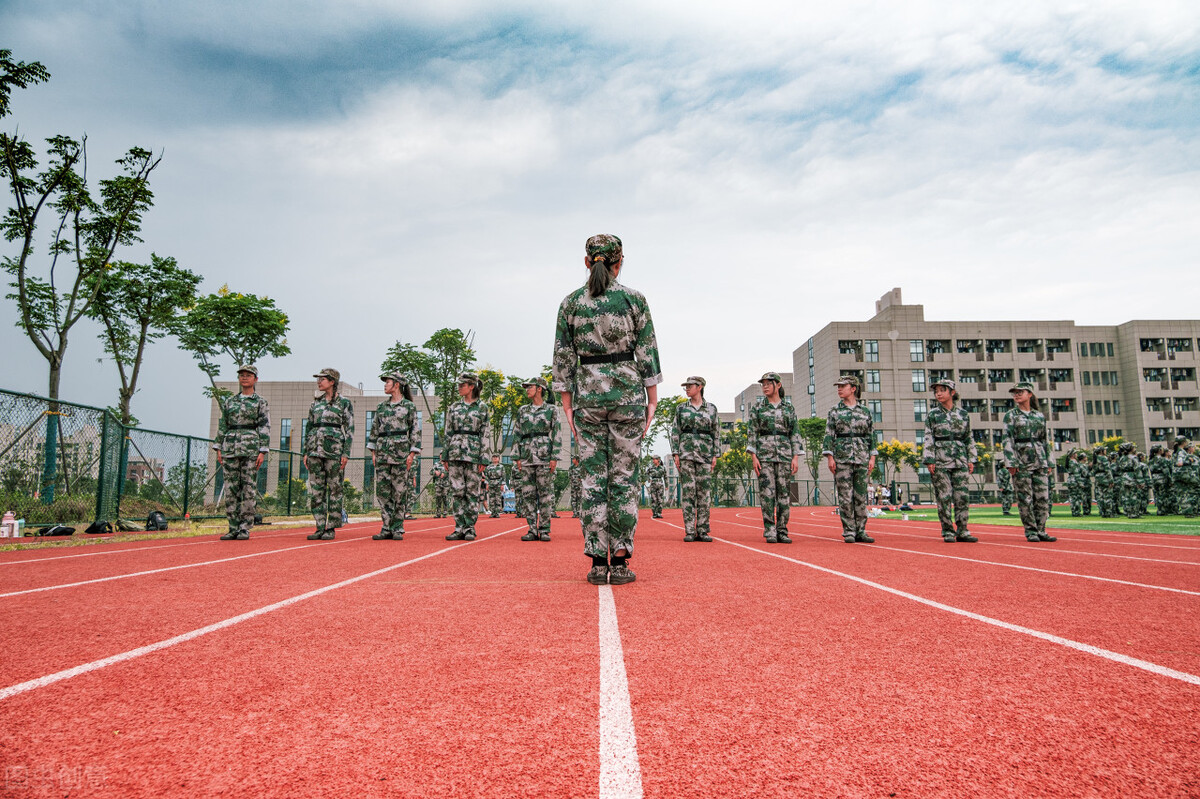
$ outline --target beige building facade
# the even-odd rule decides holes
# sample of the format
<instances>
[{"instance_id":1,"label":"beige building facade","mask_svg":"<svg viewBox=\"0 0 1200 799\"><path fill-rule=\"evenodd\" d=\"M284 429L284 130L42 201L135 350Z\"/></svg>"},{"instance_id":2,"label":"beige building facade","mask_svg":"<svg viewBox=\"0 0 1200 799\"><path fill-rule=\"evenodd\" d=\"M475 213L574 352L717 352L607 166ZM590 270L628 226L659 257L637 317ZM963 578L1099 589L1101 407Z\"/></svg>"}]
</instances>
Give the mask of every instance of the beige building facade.
<instances>
[{"instance_id":1,"label":"beige building facade","mask_svg":"<svg viewBox=\"0 0 1200 799\"><path fill-rule=\"evenodd\" d=\"M854 374L864 383L863 400L874 415L877 439L922 442L925 415L934 402L930 385L937 379L955 379L963 407L971 413L973 433L978 443L1000 443L1003 414L1012 406L1009 390L1016 382L1031 381L1050 426L1056 451L1063 452L1080 446L1089 447L1110 436L1122 436L1144 450L1154 443L1171 441L1176 434L1200 438L1200 384L1196 383L1200 360L1200 320L1137 320L1111 326L1080 326L1069 320L939 322L925 320L923 305L904 305L899 287L877 300L875 315L865 321L829 323L793 352L794 402L802 415L822 416L838 402L833 382L841 375ZM911 472L898 479L915 479Z\"/></svg>"}]
</instances>

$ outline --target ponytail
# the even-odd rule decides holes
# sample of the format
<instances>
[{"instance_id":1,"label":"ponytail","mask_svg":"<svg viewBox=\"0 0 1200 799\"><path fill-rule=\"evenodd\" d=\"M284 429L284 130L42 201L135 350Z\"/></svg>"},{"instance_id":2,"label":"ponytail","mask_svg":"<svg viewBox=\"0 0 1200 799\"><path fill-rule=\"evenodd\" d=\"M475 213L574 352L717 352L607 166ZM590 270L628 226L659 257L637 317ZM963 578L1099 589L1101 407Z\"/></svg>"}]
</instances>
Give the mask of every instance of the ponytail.
<instances>
[{"instance_id":1,"label":"ponytail","mask_svg":"<svg viewBox=\"0 0 1200 799\"><path fill-rule=\"evenodd\" d=\"M590 258L590 272L587 285L590 297L598 297L604 294L612 281L613 275L608 265L606 256L597 254L594 258Z\"/></svg>"}]
</instances>

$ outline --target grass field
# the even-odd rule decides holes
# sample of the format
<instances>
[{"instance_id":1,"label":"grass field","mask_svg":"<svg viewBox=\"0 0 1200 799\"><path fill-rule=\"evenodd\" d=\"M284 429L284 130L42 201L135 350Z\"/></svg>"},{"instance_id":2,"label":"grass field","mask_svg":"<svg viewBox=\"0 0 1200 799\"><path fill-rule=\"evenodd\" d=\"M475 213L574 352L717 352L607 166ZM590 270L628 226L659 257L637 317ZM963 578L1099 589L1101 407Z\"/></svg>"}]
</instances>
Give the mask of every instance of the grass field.
<instances>
[{"instance_id":1,"label":"grass field","mask_svg":"<svg viewBox=\"0 0 1200 799\"><path fill-rule=\"evenodd\" d=\"M1072 517L1068 505L1054 505L1047 529L1082 529L1103 531L1144 532L1183 535L1200 535L1200 518L1189 519L1181 516L1157 517L1152 505L1149 514L1138 519L1129 519L1123 516L1105 519L1100 517L1094 509L1091 516ZM970 518L973 523L1021 526L1020 516L1015 504L1009 516L1004 516L998 506L972 506ZM930 505L923 505L908 514L910 520L937 521L936 507ZM888 513L888 518L900 518L900 513Z\"/></svg>"}]
</instances>

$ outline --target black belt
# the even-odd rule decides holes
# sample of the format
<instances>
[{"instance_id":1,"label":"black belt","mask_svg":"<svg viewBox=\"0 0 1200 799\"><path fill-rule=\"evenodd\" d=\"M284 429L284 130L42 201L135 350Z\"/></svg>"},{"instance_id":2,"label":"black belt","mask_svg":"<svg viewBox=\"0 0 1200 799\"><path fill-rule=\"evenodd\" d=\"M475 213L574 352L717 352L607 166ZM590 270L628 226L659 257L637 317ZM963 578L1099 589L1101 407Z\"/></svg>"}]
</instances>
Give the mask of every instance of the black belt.
<instances>
[{"instance_id":1,"label":"black belt","mask_svg":"<svg viewBox=\"0 0 1200 799\"><path fill-rule=\"evenodd\" d=\"M633 350L625 352L608 355L580 355L579 360L580 364L589 365L604 363L610 363L614 364L627 361L634 361L634 355Z\"/></svg>"},{"instance_id":2,"label":"black belt","mask_svg":"<svg viewBox=\"0 0 1200 799\"><path fill-rule=\"evenodd\" d=\"M231 424L227 426L227 430L256 430L259 426L256 424Z\"/></svg>"},{"instance_id":3,"label":"black belt","mask_svg":"<svg viewBox=\"0 0 1200 799\"><path fill-rule=\"evenodd\" d=\"M451 435L456 435L460 434L462 435L481 436L483 432L463 429L452 429L450 432Z\"/></svg>"},{"instance_id":4,"label":"black belt","mask_svg":"<svg viewBox=\"0 0 1200 799\"><path fill-rule=\"evenodd\" d=\"M1013 440L1019 443L1030 443L1043 440L1041 437L1014 437Z\"/></svg>"},{"instance_id":5,"label":"black belt","mask_svg":"<svg viewBox=\"0 0 1200 799\"><path fill-rule=\"evenodd\" d=\"M313 422L315 423L310 423L309 427L342 427L342 423L338 422Z\"/></svg>"},{"instance_id":6,"label":"black belt","mask_svg":"<svg viewBox=\"0 0 1200 799\"><path fill-rule=\"evenodd\" d=\"M791 434L787 431L776 431L772 428L770 429L760 429L757 431L759 435L772 435L787 436Z\"/></svg>"},{"instance_id":7,"label":"black belt","mask_svg":"<svg viewBox=\"0 0 1200 799\"><path fill-rule=\"evenodd\" d=\"M837 433L836 436L838 438L870 438L869 434L851 433Z\"/></svg>"},{"instance_id":8,"label":"black belt","mask_svg":"<svg viewBox=\"0 0 1200 799\"><path fill-rule=\"evenodd\" d=\"M408 436L410 431L404 430L394 430L392 431L387 431L381 432L376 435L376 438L399 436Z\"/></svg>"}]
</instances>

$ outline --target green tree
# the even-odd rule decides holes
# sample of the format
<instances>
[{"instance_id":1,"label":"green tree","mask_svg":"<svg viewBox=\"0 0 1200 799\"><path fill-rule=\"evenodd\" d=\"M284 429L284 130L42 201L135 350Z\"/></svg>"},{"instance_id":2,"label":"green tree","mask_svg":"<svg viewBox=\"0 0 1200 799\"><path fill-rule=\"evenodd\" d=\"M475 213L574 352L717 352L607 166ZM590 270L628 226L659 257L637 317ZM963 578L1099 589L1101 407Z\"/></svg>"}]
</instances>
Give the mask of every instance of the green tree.
<instances>
[{"instance_id":1,"label":"green tree","mask_svg":"<svg viewBox=\"0 0 1200 799\"><path fill-rule=\"evenodd\" d=\"M920 467L920 450L914 442L901 442L894 439L889 442L882 442L877 446L876 467L879 478L879 482L885 485L889 484L902 467L907 466L915 470Z\"/></svg>"},{"instance_id":2,"label":"green tree","mask_svg":"<svg viewBox=\"0 0 1200 799\"><path fill-rule=\"evenodd\" d=\"M432 422L440 435L444 431L446 415L451 404L458 399L457 386L457 376L475 363L476 357L472 344L473 336L469 330L467 334L456 328L443 328L432 334L421 349L409 344L397 341L388 351L382 365L383 372L399 370L407 377L413 386L420 389ZM435 417L429 405L428 396L431 392L438 398L438 412Z\"/></svg>"},{"instance_id":3,"label":"green tree","mask_svg":"<svg viewBox=\"0 0 1200 799\"><path fill-rule=\"evenodd\" d=\"M231 292L226 284L216 293L199 298L180 321L177 330L180 346L197 360L201 369L209 378L211 387L204 392L215 399L230 392L218 389L215 382L220 370L218 359L225 355L237 366L256 363L266 356L281 357L291 352L286 339L289 321L287 315L277 308L273 299Z\"/></svg>"},{"instance_id":4,"label":"green tree","mask_svg":"<svg viewBox=\"0 0 1200 799\"><path fill-rule=\"evenodd\" d=\"M721 439L724 446L723 451L717 460L714 470L714 475L726 481L738 481L744 494L748 496L753 465L752 456L746 450L748 439L748 426L746 422L739 420L729 429L722 432Z\"/></svg>"},{"instance_id":5,"label":"green tree","mask_svg":"<svg viewBox=\"0 0 1200 799\"><path fill-rule=\"evenodd\" d=\"M824 460L822 456L824 435L826 428L826 419L822 417L810 417L798 420L798 425L805 450L805 462L813 481L819 480L820 468Z\"/></svg>"},{"instance_id":6,"label":"green tree","mask_svg":"<svg viewBox=\"0 0 1200 799\"><path fill-rule=\"evenodd\" d=\"M134 423L130 407L135 393L146 347L150 343L177 329L180 317L195 302L196 290L202 278L189 270L179 267L174 258L152 255L150 265L118 261L107 274L88 314L102 322L103 330L100 336L106 351L113 357L121 382L117 415L126 427Z\"/></svg>"}]
</instances>

